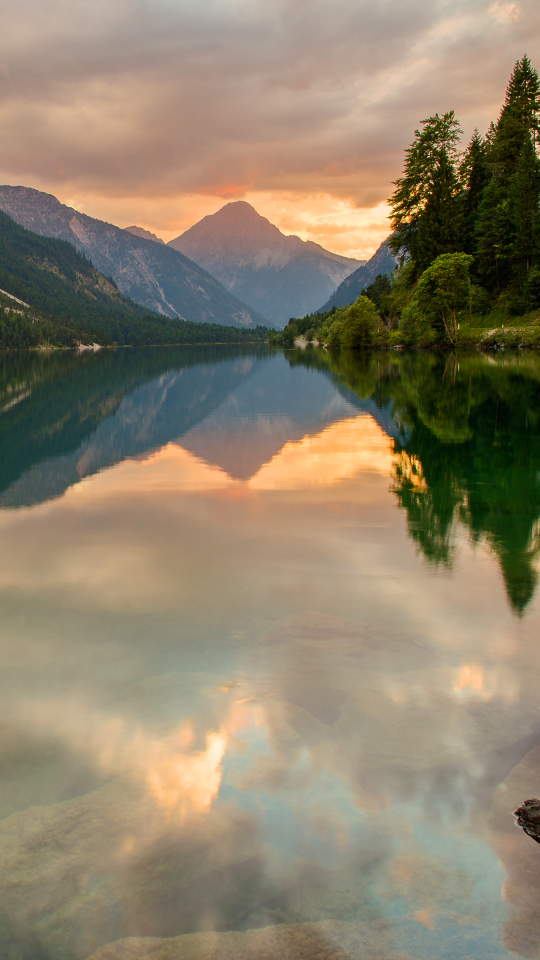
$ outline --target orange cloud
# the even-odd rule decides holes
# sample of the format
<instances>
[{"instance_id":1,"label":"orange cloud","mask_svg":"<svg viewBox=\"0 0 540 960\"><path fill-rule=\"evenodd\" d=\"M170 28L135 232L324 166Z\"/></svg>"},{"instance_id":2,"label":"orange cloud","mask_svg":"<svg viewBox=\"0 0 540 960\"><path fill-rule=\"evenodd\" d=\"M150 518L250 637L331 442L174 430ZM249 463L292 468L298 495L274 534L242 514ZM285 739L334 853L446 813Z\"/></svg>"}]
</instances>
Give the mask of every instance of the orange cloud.
<instances>
[{"instance_id":1,"label":"orange cloud","mask_svg":"<svg viewBox=\"0 0 540 960\"><path fill-rule=\"evenodd\" d=\"M353 230L354 242L339 241L338 251L364 256L378 246L384 219L373 214L391 193L392 183L402 170L403 152L422 116L454 107L468 135L476 124L483 130L498 114L511 68L540 27L540 8L533 0L516 3L473 0L458 9L424 0L369 5L366 0L344 0L331 6L324 0L313 0L307 5L271 0L244 3L216 0L209 8L186 3L129 4L125 2L65 5L64 0L28 0L23 7L15 0L3 4L0 119L4 136L0 180L33 186L56 194L64 202L77 201L85 212L124 225L137 222L168 240L227 199L264 194L289 207L288 230L330 243L334 227ZM309 223L295 212L299 203L314 215ZM366 214L360 225L351 220L351 208Z\"/></svg>"}]
</instances>

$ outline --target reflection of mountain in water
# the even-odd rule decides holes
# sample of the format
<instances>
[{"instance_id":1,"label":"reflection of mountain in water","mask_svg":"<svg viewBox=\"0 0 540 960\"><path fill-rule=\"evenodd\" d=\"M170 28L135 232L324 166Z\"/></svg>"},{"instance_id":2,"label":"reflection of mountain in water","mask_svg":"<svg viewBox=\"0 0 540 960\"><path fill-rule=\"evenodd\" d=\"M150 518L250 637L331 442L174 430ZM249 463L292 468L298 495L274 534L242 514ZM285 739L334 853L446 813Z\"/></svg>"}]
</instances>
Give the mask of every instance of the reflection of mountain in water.
<instances>
[{"instance_id":1,"label":"reflection of mountain in water","mask_svg":"<svg viewBox=\"0 0 540 960\"><path fill-rule=\"evenodd\" d=\"M4 455L0 464L0 506L17 506L46 501L85 477L128 457L141 456L172 441L238 479L249 479L288 443L322 431L326 426L360 412L369 413L396 442L395 491L399 506L406 510L410 535L429 562L450 566L454 560L456 521L464 523L473 542L484 541L497 554L511 606L520 614L534 594L537 581L536 557L540 547L540 438L537 425L540 406L540 365L535 357L499 364L477 357L454 358L412 355L333 356L314 350L271 355L264 349L221 348L181 348L110 352L91 357L57 356L4 358L0 363L0 444Z\"/></svg>"},{"instance_id":2,"label":"reflection of mountain in water","mask_svg":"<svg viewBox=\"0 0 540 960\"><path fill-rule=\"evenodd\" d=\"M175 440L196 455L221 467L237 479L248 479L289 441L317 432L333 422L354 415L357 406L341 396L329 380L304 370L293 370L281 354L271 359L264 351L232 353L227 349L208 354L203 351L164 351L132 352L92 359L87 365L82 358L73 358L50 381L34 383L31 390L19 390L20 402L5 410L0 425L4 438L3 448L14 451L9 463L3 466L1 506L10 507L33 504L61 495L70 485L126 458L141 455Z\"/></svg>"},{"instance_id":3,"label":"reflection of mountain in water","mask_svg":"<svg viewBox=\"0 0 540 960\"><path fill-rule=\"evenodd\" d=\"M117 411L124 399L152 380L159 382L173 371L184 371L184 380L177 383L176 395L181 413L181 429L186 430L212 410L243 377L249 375L254 360L264 360L264 352L223 347L218 351L205 348L174 348L143 350L123 350L79 357L65 353L46 356L35 354L4 356L0 359L0 444L3 454L0 464L0 491L5 491L39 463L43 466L43 482L53 482L60 466L59 458L74 454L76 463L90 445L90 438L100 426ZM154 409L156 423L140 418L141 411L127 411L116 445L119 455L115 453L114 444L98 458L99 466L109 465L124 456L139 453L158 443L157 434L168 436L161 427L160 410ZM160 393L162 409L167 408L167 389ZM48 497L36 487L37 500L42 500ZM81 472L75 473L74 480L80 479ZM130 434L140 440L127 440Z\"/></svg>"},{"instance_id":4,"label":"reflection of mountain in water","mask_svg":"<svg viewBox=\"0 0 540 960\"><path fill-rule=\"evenodd\" d=\"M315 376L307 370L292 370L282 355L277 355L271 363L257 370L257 375L242 384L211 414L180 439L182 447L212 463L220 466L231 476L245 481L254 474L289 442L320 431L329 424L357 414L358 398L344 399L326 378Z\"/></svg>"}]
</instances>

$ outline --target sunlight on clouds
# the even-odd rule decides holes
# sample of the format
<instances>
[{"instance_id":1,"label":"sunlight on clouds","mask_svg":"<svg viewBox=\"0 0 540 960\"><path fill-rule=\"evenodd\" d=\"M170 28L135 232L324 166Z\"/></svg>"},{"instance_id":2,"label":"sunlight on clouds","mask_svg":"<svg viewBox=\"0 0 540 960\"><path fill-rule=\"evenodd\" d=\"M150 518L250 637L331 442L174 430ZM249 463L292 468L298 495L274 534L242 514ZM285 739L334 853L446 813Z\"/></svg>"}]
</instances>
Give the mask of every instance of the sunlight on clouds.
<instances>
[{"instance_id":1,"label":"sunlight on clouds","mask_svg":"<svg viewBox=\"0 0 540 960\"><path fill-rule=\"evenodd\" d=\"M229 199L246 199L283 230L317 242L340 254L366 259L389 233L384 202L402 168L403 152L421 118L454 107L468 135L476 125L484 130L500 108L511 67L538 31L539 4L533 0L473 0L452 6L421 0L375 4L351 0L287 3L256 0L216 0L209 9L192 3L118 4L67 4L62 0L32 0L24 17L16 0L6 0L2 23L0 79L3 89L1 112L4 141L0 181L43 189L90 215L124 226L137 224L169 241Z\"/></svg>"},{"instance_id":2,"label":"sunlight on clouds","mask_svg":"<svg viewBox=\"0 0 540 960\"><path fill-rule=\"evenodd\" d=\"M136 225L148 230L167 242L175 239L205 216L215 213L230 200L242 199L250 203L260 215L265 217L286 235L295 235L317 243L332 252L362 260L368 259L388 236L391 230L388 218L389 208L385 201L373 207L356 207L352 201L325 194L304 196L294 192L246 192L241 189L230 197L190 194L167 197L107 196L77 191L56 191L60 200L82 212L122 227Z\"/></svg>"},{"instance_id":3,"label":"sunlight on clouds","mask_svg":"<svg viewBox=\"0 0 540 960\"><path fill-rule=\"evenodd\" d=\"M507 23L516 20L520 15L521 11L517 4L511 3L495 2L490 8L490 12L498 19Z\"/></svg>"},{"instance_id":4,"label":"sunlight on clouds","mask_svg":"<svg viewBox=\"0 0 540 960\"><path fill-rule=\"evenodd\" d=\"M363 260L371 257L377 248L388 236L391 230L388 218L390 210L386 201L371 208L356 207L352 202L325 194L303 197L291 194L247 193L245 199L262 215L266 217L287 235L294 234L305 240L314 241L330 251L346 256Z\"/></svg>"}]
</instances>

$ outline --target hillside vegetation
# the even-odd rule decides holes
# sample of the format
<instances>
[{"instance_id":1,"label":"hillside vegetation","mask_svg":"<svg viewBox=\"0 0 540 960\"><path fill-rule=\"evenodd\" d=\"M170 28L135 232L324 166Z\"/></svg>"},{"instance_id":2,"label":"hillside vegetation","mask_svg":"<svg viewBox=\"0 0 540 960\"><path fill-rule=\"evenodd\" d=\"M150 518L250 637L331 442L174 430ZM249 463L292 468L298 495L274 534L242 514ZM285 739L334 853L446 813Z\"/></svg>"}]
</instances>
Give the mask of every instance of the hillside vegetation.
<instances>
[{"instance_id":1,"label":"hillside vegetation","mask_svg":"<svg viewBox=\"0 0 540 960\"><path fill-rule=\"evenodd\" d=\"M271 340L287 347L300 335L326 343L334 349L401 345L422 346L480 344L485 346L540 345L540 162L537 155L540 142L540 81L527 56L515 64L498 121L481 137L477 130L464 150L459 149L462 131L453 111L424 120L405 156L404 171L389 202L392 207L390 248L399 261L390 281L380 274L351 306L291 321L280 338L272 333Z\"/></svg>"},{"instance_id":2,"label":"hillside vegetation","mask_svg":"<svg viewBox=\"0 0 540 960\"><path fill-rule=\"evenodd\" d=\"M113 279L120 292L147 311L171 318L246 328L260 324L271 326L262 316L227 290L219 281L200 266L170 247L87 215L58 201L54 196L29 187L0 185L0 209L23 227L41 236L68 241L105 276Z\"/></svg>"},{"instance_id":3,"label":"hillside vegetation","mask_svg":"<svg viewBox=\"0 0 540 960\"><path fill-rule=\"evenodd\" d=\"M245 330L213 324L176 320L153 313L122 295L114 283L96 270L91 263L68 242L40 236L22 227L4 213L0 212L0 348L71 347L78 344L123 345L137 345L251 341L266 338L268 331L263 327Z\"/></svg>"}]
</instances>

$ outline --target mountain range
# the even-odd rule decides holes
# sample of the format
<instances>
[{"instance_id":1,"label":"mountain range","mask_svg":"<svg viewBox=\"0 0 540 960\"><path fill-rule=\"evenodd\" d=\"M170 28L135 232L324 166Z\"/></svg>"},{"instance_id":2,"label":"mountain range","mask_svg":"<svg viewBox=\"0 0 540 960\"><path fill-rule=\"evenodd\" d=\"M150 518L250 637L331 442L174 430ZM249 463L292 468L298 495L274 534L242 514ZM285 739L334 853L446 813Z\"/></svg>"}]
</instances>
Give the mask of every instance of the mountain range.
<instances>
[{"instance_id":1,"label":"mountain range","mask_svg":"<svg viewBox=\"0 0 540 960\"><path fill-rule=\"evenodd\" d=\"M109 345L143 345L259 341L267 337L268 327L237 327L195 322L168 317L148 310L123 295L112 281L99 272L86 257L67 241L39 235L15 222L9 215L0 210L0 349L15 349Z\"/></svg>"},{"instance_id":2,"label":"mountain range","mask_svg":"<svg viewBox=\"0 0 540 960\"><path fill-rule=\"evenodd\" d=\"M397 258L393 255L388 246L390 238L387 238L379 247L371 259L357 269L343 280L329 298L317 312L322 313L328 311L333 307L343 307L352 304L361 294L363 289L367 288L379 274L390 275L396 266Z\"/></svg>"},{"instance_id":3,"label":"mountain range","mask_svg":"<svg viewBox=\"0 0 540 960\"><path fill-rule=\"evenodd\" d=\"M249 327L267 323L264 317L230 293L216 278L174 248L83 214L61 203L53 196L31 188L0 185L0 208L18 223L39 235L68 241L89 259L95 268L108 278L112 279L122 294L139 304L166 317L240 327Z\"/></svg>"},{"instance_id":4,"label":"mountain range","mask_svg":"<svg viewBox=\"0 0 540 960\"><path fill-rule=\"evenodd\" d=\"M378 273L391 273L396 262L385 241L369 261L360 261L333 253L316 243L285 235L245 201L229 202L216 213L204 218L168 244L147 229L134 225L123 229L83 214L59 201L53 196L30 187L0 185L0 209L19 224L38 235L67 241L86 257L103 276L113 281L120 293L149 310L169 318L247 328L259 325L283 327L290 318L349 304L369 285Z\"/></svg>"},{"instance_id":5,"label":"mountain range","mask_svg":"<svg viewBox=\"0 0 540 960\"><path fill-rule=\"evenodd\" d=\"M259 312L276 327L283 327L291 317L298 317L317 310L322 302L331 295L344 278L362 266L364 262L329 252L317 243L286 235L245 201L236 201L227 204L216 213L205 217L177 238L169 242L168 246L186 255L218 279L233 294Z\"/></svg>"}]
</instances>

